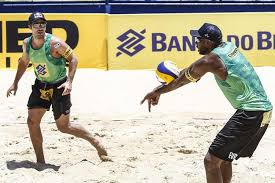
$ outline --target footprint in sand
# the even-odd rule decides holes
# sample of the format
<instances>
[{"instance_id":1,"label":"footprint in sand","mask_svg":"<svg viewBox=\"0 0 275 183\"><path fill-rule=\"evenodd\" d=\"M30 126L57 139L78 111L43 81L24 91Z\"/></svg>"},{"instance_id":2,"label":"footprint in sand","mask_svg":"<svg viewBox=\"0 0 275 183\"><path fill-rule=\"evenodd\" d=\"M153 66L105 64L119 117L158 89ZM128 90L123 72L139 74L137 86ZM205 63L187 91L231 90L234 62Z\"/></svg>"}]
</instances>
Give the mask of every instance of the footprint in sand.
<instances>
[{"instance_id":1,"label":"footprint in sand","mask_svg":"<svg viewBox=\"0 0 275 183\"><path fill-rule=\"evenodd\" d=\"M177 152L185 154L188 154L197 153L197 151L185 149L179 149Z\"/></svg>"}]
</instances>

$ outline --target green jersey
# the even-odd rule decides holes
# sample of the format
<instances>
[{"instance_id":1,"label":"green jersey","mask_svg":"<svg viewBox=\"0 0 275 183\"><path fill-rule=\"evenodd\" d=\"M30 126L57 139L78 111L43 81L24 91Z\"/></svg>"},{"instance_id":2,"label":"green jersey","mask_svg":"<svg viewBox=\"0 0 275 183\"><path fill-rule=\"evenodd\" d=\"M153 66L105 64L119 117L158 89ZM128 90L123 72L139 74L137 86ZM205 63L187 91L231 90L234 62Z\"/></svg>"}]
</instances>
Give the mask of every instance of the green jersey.
<instances>
[{"instance_id":1,"label":"green jersey","mask_svg":"<svg viewBox=\"0 0 275 183\"><path fill-rule=\"evenodd\" d=\"M51 34L46 34L45 42L44 43L42 47L38 49L34 49L31 44L32 38L32 36L28 38L27 45L27 52L29 56L30 60L30 61L33 65L35 74L37 79L43 82L49 83L53 84L58 82L66 77L66 60L62 57L58 58L54 58L51 54L51 46L50 44L52 36Z\"/></svg>"},{"instance_id":2,"label":"green jersey","mask_svg":"<svg viewBox=\"0 0 275 183\"><path fill-rule=\"evenodd\" d=\"M228 74L226 80L222 80L215 76L216 81L218 85L224 94L231 104L235 109L240 109L248 111L268 111L272 109L272 105L267 96L259 78L253 67L246 59L243 54L239 52L238 48L231 42L224 42L219 46L211 52L217 55L223 62L226 67Z\"/></svg>"}]
</instances>

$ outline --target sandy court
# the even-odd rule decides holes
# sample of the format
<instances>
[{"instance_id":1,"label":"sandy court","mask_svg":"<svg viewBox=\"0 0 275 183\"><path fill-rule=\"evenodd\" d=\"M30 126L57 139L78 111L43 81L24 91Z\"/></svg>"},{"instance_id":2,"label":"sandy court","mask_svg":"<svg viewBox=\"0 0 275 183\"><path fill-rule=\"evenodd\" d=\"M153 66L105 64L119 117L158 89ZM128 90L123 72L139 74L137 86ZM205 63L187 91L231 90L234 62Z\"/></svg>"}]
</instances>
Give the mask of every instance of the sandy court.
<instances>
[{"instance_id":1,"label":"sandy court","mask_svg":"<svg viewBox=\"0 0 275 183\"><path fill-rule=\"evenodd\" d=\"M17 95L6 99L6 91L13 81L15 74L14 70L8 71L4 70L0 71L0 82L1 86L0 97L0 132L1 138L0 145L1 149L0 154L0 183L41 183L52 182L59 183L63 182L70 183L80 182L103 183L200 183L205 182L205 176L203 164L203 158L215 136L235 110L229 104L217 86L212 75L208 74L196 84L190 84L170 93L161 96L159 105L153 108L151 114L147 110L147 105L139 105L140 101L146 93L150 91L158 84L153 71L102 71L87 69L78 69L73 85L72 98L73 105L71 114L73 123L81 124L100 140L107 148L113 162L101 162L95 150L88 142L57 131L51 111L47 112L42 121L41 127L44 139L44 152L47 165L34 165L35 157L29 136L26 122L27 114L27 109L26 105L34 79L34 75L32 71L27 72L20 81ZM273 117L270 126L256 151L251 159L241 159L233 162L233 183L275 183L275 118ZM274 86L275 68L269 67L255 68L272 102L275 106L275 90Z\"/></svg>"}]
</instances>

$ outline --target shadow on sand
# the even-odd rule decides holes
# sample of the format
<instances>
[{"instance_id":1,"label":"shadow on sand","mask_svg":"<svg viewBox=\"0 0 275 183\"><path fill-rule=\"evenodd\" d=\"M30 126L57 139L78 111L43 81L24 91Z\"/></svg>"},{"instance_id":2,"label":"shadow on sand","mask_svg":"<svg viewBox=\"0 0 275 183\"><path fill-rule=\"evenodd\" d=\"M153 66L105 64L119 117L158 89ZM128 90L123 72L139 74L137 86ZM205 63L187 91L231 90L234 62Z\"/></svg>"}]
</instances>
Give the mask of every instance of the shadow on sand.
<instances>
[{"instance_id":1,"label":"shadow on sand","mask_svg":"<svg viewBox=\"0 0 275 183\"><path fill-rule=\"evenodd\" d=\"M29 168L36 169L38 171L42 171L46 169L52 169L56 171L58 171L60 167L60 166L53 165L51 164L35 163L27 160L18 162L14 160L10 161L6 161L7 167L9 170L14 170L20 168Z\"/></svg>"}]
</instances>

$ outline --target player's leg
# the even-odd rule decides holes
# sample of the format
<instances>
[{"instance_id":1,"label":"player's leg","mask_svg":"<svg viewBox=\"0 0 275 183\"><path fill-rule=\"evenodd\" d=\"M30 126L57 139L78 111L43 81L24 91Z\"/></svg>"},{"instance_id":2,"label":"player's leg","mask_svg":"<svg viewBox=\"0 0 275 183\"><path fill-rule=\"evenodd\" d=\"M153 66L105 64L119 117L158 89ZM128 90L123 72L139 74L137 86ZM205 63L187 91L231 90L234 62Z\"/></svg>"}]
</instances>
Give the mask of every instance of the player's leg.
<instances>
[{"instance_id":1,"label":"player's leg","mask_svg":"<svg viewBox=\"0 0 275 183\"><path fill-rule=\"evenodd\" d=\"M30 137L34 148L38 164L39 163L45 163L45 160L43 150L43 139L40 127L40 123L42 118L46 111L46 109L40 108L34 108L28 110L28 117L27 121L29 130Z\"/></svg>"},{"instance_id":2,"label":"player's leg","mask_svg":"<svg viewBox=\"0 0 275 183\"><path fill-rule=\"evenodd\" d=\"M227 161L223 161L221 164L220 168L221 170L223 181L223 183L230 183L232 178L232 162Z\"/></svg>"},{"instance_id":3,"label":"player's leg","mask_svg":"<svg viewBox=\"0 0 275 183\"><path fill-rule=\"evenodd\" d=\"M205 157L204 160L204 164L206 173L207 183L223 183L223 180L221 168L221 164L223 160L213 155L208 152Z\"/></svg>"},{"instance_id":4,"label":"player's leg","mask_svg":"<svg viewBox=\"0 0 275 183\"><path fill-rule=\"evenodd\" d=\"M239 117L243 112L238 110L229 120L217 135L212 143L209 148L209 150L204 160L207 179L207 182L230 182L232 175L232 169L231 162L237 157L237 153L240 149L239 144L239 138L242 133L239 126L241 126L239 123L240 120Z\"/></svg>"},{"instance_id":5,"label":"player's leg","mask_svg":"<svg viewBox=\"0 0 275 183\"><path fill-rule=\"evenodd\" d=\"M32 87L32 92L29 98L27 106L28 106L28 117L27 121L29 130L29 132L31 139L35 152L37 160L37 162L41 163L45 163L45 161L43 151L43 139L40 127L40 123L42 118L45 113L50 107L51 103L47 100L42 99L41 94L41 88L44 88L41 85L37 79Z\"/></svg>"},{"instance_id":6,"label":"player's leg","mask_svg":"<svg viewBox=\"0 0 275 183\"><path fill-rule=\"evenodd\" d=\"M96 149L101 160L106 161L110 160L107 155L107 152L104 147L100 144L98 140L93 137L91 133L81 126L81 125L73 123L70 122L70 109L72 105L70 99L70 95L68 95L62 96L62 94L63 90L59 90L55 89L54 95L52 99L52 105L57 127L61 132L70 134L75 136L86 140L92 144Z\"/></svg>"},{"instance_id":7,"label":"player's leg","mask_svg":"<svg viewBox=\"0 0 275 183\"><path fill-rule=\"evenodd\" d=\"M73 135L80 138L84 139L91 143L96 149L101 160L108 160L107 153L107 152L103 146L102 146L98 140L94 138L90 132L89 132L84 128L81 125L72 123L69 121L70 115L68 114L66 115L62 114L57 120L56 118L56 123L57 127L61 132Z\"/></svg>"}]
</instances>

